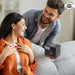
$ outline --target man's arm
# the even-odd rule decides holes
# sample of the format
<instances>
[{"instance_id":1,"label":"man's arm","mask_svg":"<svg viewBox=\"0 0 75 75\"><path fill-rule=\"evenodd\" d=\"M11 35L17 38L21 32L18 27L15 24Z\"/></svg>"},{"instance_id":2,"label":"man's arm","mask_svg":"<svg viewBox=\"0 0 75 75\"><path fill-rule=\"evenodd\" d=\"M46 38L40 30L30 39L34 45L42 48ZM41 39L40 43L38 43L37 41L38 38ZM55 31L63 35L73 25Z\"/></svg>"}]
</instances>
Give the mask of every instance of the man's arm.
<instances>
[{"instance_id":1,"label":"man's arm","mask_svg":"<svg viewBox=\"0 0 75 75\"><path fill-rule=\"evenodd\" d=\"M56 22L56 25L52 31L46 39L43 46L46 46L44 45L48 46L53 43L54 43L57 37L58 36L61 29L61 24L59 20L59 18Z\"/></svg>"},{"instance_id":2,"label":"man's arm","mask_svg":"<svg viewBox=\"0 0 75 75\"><path fill-rule=\"evenodd\" d=\"M37 16L36 13L40 11L37 10L30 10L26 12L23 14L23 18L24 17L27 28L27 30L26 30L24 35L27 36L27 32L30 33L30 31L29 30L33 28L35 21L35 17Z\"/></svg>"}]
</instances>

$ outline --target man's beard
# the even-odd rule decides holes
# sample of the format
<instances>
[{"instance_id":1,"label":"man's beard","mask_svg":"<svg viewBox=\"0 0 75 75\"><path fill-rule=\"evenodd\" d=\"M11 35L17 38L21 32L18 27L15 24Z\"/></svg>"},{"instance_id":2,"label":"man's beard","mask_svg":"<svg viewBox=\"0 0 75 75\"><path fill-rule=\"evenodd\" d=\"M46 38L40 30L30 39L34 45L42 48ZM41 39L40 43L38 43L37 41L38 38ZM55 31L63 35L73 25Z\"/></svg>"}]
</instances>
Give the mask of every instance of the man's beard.
<instances>
[{"instance_id":1,"label":"man's beard","mask_svg":"<svg viewBox=\"0 0 75 75\"><path fill-rule=\"evenodd\" d=\"M53 22L53 21L48 22L44 22L42 19L42 18L41 16L40 22L42 22L44 24L49 24ZM46 18L43 14L43 18L44 17L48 20L50 19Z\"/></svg>"}]
</instances>

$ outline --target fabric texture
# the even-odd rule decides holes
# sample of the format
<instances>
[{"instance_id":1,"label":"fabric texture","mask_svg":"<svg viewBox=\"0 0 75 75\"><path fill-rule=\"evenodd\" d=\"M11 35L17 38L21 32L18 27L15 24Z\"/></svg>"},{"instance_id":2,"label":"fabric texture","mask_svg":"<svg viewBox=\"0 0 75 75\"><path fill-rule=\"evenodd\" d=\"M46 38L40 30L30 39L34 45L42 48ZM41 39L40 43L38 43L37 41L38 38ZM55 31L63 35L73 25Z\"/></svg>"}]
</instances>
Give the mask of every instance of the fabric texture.
<instances>
[{"instance_id":1,"label":"fabric texture","mask_svg":"<svg viewBox=\"0 0 75 75\"><path fill-rule=\"evenodd\" d=\"M2 64L0 62L0 75L22 75L17 69L17 61L15 53L14 53L10 55L9 55ZM35 63L33 64L29 64L29 58L27 54L23 52L19 51L18 52L20 56L22 67L25 74L26 75L35 75L33 71L35 70L37 66L37 61L35 57ZM24 38L18 38L18 42L23 43L28 45L31 49L32 51L31 43L28 39ZM3 49L7 44L3 39L0 39L0 55L2 53Z\"/></svg>"},{"instance_id":2,"label":"fabric texture","mask_svg":"<svg viewBox=\"0 0 75 75\"><path fill-rule=\"evenodd\" d=\"M23 69L22 68L17 70L21 73L23 74L21 75L25 75Z\"/></svg>"},{"instance_id":3,"label":"fabric texture","mask_svg":"<svg viewBox=\"0 0 75 75\"><path fill-rule=\"evenodd\" d=\"M36 75L75 75L75 41L70 41L68 42L60 43L61 47L61 51L60 56L55 59L51 59L45 56L44 52L44 48L41 47L32 43L32 47L34 52L35 57L36 57L38 62L38 66L36 70L35 71Z\"/></svg>"},{"instance_id":4,"label":"fabric texture","mask_svg":"<svg viewBox=\"0 0 75 75\"><path fill-rule=\"evenodd\" d=\"M35 35L31 40L31 42L35 43L36 44L39 42L42 36L46 29L47 28L42 29L39 25L37 33Z\"/></svg>"},{"instance_id":5,"label":"fabric texture","mask_svg":"<svg viewBox=\"0 0 75 75\"><path fill-rule=\"evenodd\" d=\"M10 44L10 47L11 45L14 49L16 55L17 61L17 69L18 69L22 68L21 63L20 57L17 50L17 44L16 43L14 44ZM8 42L8 44L9 44L9 43Z\"/></svg>"}]
</instances>

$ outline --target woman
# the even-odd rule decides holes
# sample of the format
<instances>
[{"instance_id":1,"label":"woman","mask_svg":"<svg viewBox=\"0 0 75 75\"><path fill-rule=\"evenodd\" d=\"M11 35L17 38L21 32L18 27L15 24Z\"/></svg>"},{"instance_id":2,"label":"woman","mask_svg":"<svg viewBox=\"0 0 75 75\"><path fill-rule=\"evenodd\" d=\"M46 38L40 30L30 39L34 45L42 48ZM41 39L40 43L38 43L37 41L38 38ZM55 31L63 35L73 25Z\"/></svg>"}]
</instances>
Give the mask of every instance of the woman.
<instances>
[{"instance_id":1,"label":"woman","mask_svg":"<svg viewBox=\"0 0 75 75\"><path fill-rule=\"evenodd\" d=\"M28 28L26 27L24 18L19 14L15 13L11 13L6 16L1 24L0 31L0 75L36 75L32 72L36 69L37 66L37 62L35 58L34 59L34 55L32 49L31 44L29 40L25 38L23 38L25 30Z\"/></svg>"}]
</instances>

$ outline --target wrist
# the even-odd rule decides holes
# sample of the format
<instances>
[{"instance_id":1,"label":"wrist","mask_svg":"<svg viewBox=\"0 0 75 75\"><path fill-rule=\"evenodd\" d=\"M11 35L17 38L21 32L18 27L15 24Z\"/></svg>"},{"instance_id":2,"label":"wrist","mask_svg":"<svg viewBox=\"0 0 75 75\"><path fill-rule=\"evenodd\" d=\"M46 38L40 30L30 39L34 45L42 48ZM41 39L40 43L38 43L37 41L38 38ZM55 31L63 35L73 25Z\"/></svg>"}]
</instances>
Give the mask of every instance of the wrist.
<instances>
[{"instance_id":1,"label":"wrist","mask_svg":"<svg viewBox=\"0 0 75 75\"><path fill-rule=\"evenodd\" d=\"M2 53L1 52L0 58L0 62L1 64L5 61L3 60L7 57Z\"/></svg>"},{"instance_id":2,"label":"wrist","mask_svg":"<svg viewBox=\"0 0 75 75\"><path fill-rule=\"evenodd\" d=\"M33 64L34 62L34 54L32 52L29 56L30 60L30 64Z\"/></svg>"}]
</instances>

